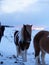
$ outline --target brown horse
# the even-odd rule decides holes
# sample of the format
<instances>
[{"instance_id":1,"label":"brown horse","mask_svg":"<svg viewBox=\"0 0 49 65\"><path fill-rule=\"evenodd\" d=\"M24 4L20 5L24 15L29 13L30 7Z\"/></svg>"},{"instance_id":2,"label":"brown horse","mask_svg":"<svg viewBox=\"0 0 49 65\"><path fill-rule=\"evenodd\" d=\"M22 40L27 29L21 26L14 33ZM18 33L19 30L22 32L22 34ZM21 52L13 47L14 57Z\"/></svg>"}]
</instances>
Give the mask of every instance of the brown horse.
<instances>
[{"instance_id":1,"label":"brown horse","mask_svg":"<svg viewBox=\"0 0 49 65\"><path fill-rule=\"evenodd\" d=\"M16 45L17 50L16 48L17 52L17 58L21 53L22 55L23 61L27 61L27 49L29 48L31 40L31 35L32 29L32 25L25 24L27 25L23 25L23 28L22 26L21 31L15 31L14 36L14 41Z\"/></svg>"},{"instance_id":2,"label":"brown horse","mask_svg":"<svg viewBox=\"0 0 49 65\"><path fill-rule=\"evenodd\" d=\"M35 55L37 65L41 64L40 63L40 59L39 54L40 56L40 50L41 52L41 60L43 65L45 64L44 57L45 59L45 54L46 52L49 53L49 31L41 31L39 32L35 35L35 36L33 40L34 45Z\"/></svg>"}]
</instances>

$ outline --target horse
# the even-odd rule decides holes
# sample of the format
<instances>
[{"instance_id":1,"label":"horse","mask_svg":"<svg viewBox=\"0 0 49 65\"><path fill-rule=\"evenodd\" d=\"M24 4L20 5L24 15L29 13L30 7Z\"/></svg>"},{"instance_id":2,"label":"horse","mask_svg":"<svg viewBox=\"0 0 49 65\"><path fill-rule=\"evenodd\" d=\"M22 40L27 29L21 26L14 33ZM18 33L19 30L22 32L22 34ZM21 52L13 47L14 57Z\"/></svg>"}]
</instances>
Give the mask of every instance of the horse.
<instances>
[{"instance_id":1,"label":"horse","mask_svg":"<svg viewBox=\"0 0 49 65\"><path fill-rule=\"evenodd\" d=\"M0 43L1 41L1 40L4 35L5 27L9 27L7 28L11 27L15 27L13 26L3 25L2 26L0 21L0 23Z\"/></svg>"},{"instance_id":2,"label":"horse","mask_svg":"<svg viewBox=\"0 0 49 65\"><path fill-rule=\"evenodd\" d=\"M17 29L14 33L14 42L16 46L17 54L17 58L21 55L22 58L25 63L27 60L27 49L29 48L31 40L32 27L32 25L26 24L27 25L24 24L19 32Z\"/></svg>"},{"instance_id":3,"label":"horse","mask_svg":"<svg viewBox=\"0 0 49 65\"><path fill-rule=\"evenodd\" d=\"M45 63L45 59L43 58L45 58L45 54L48 53L49 53L49 31L41 30L43 31L40 31L34 36L33 41L35 53L36 63L36 65L38 65L42 63L42 65L43 65L47 64ZM41 62L40 59L40 55L41 57ZM41 55L40 53L41 51Z\"/></svg>"},{"instance_id":4,"label":"horse","mask_svg":"<svg viewBox=\"0 0 49 65\"><path fill-rule=\"evenodd\" d=\"M4 26L0 26L0 43L1 41L1 40L4 35L5 27Z\"/></svg>"}]
</instances>

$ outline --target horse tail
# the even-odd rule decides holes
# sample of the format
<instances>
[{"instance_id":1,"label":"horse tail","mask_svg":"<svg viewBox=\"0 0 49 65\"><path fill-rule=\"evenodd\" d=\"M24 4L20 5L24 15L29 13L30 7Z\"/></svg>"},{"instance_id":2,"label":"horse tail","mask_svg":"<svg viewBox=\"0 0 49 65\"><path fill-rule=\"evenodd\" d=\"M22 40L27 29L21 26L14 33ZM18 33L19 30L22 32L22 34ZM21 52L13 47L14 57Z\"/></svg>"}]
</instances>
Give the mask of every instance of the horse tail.
<instances>
[{"instance_id":1,"label":"horse tail","mask_svg":"<svg viewBox=\"0 0 49 65\"><path fill-rule=\"evenodd\" d=\"M40 39L44 36L44 31L39 31L41 32L38 32L35 36L33 40L35 52L35 57L39 55L40 51L40 47L39 43Z\"/></svg>"}]
</instances>

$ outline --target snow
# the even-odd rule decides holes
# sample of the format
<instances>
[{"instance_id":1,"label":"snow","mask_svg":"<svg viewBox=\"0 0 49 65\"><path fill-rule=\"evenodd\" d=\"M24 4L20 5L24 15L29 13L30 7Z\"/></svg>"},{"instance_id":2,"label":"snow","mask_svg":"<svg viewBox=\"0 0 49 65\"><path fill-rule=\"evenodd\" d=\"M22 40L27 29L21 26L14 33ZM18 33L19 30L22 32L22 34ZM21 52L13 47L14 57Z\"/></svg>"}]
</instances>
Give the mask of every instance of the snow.
<instances>
[{"instance_id":1,"label":"snow","mask_svg":"<svg viewBox=\"0 0 49 65\"><path fill-rule=\"evenodd\" d=\"M15 56L16 56L16 47L14 43L13 33L14 34L13 29L5 29L4 36L2 39L1 43L0 43L0 65L35 65L34 47L33 47L33 38L34 36L38 31L34 31L32 32L32 40L30 44L30 46L27 52L27 62L24 63L22 61L17 63L15 62L16 60ZM49 64L49 60L48 60L49 59L49 55L47 53L45 57L46 64ZM11 36L12 35L12 37ZM6 36L8 36L6 37ZM8 38L7 38L8 37Z\"/></svg>"}]
</instances>

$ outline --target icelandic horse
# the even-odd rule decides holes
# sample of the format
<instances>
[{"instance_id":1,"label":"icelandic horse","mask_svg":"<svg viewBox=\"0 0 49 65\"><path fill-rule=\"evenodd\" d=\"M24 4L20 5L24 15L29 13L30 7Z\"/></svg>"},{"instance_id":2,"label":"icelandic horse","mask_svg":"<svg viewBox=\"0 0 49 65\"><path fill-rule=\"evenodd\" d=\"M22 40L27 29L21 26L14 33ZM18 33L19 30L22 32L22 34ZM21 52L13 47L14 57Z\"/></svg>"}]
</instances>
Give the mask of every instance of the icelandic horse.
<instances>
[{"instance_id":1,"label":"icelandic horse","mask_svg":"<svg viewBox=\"0 0 49 65\"><path fill-rule=\"evenodd\" d=\"M42 63L42 65L45 65L45 61L44 57L45 59L45 54L48 53L49 53L49 31L41 30L43 31L38 32L34 37L33 41L35 53L36 63L36 65L38 65ZM40 55L39 57L40 54L40 50L41 52L41 63L40 60Z\"/></svg>"},{"instance_id":2,"label":"icelandic horse","mask_svg":"<svg viewBox=\"0 0 49 65\"><path fill-rule=\"evenodd\" d=\"M29 48L31 40L31 35L32 29L32 25L26 24L27 25L23 25L20 31L16 30L14 33L14 40L16 47L17 53L17 57L18 59L19 55L21 55L24 62L28 61L27 60L27 49Z\"/></svg>"},{"instance_id":3,"label":"icelandic horse","mask_svg":"<svg viewBox=\"0 0 49 65\"><path fill-rule=\"evenodd\" d=\"M1 40L4 35L5 27L9 28L10 27L14 27L14 26L2 25L1 26L1 21L0 24L0 43L1 41Z\"/></svg>"}]
</instances>

